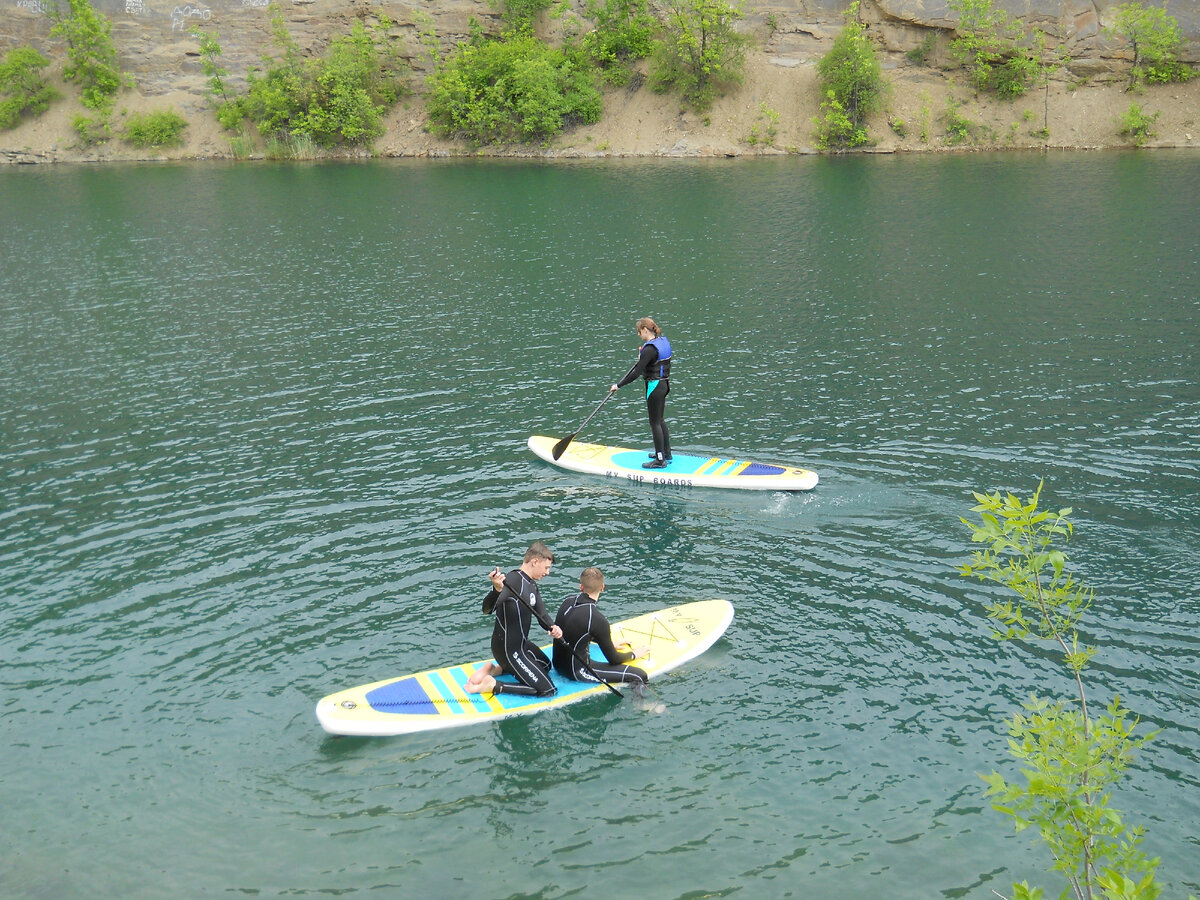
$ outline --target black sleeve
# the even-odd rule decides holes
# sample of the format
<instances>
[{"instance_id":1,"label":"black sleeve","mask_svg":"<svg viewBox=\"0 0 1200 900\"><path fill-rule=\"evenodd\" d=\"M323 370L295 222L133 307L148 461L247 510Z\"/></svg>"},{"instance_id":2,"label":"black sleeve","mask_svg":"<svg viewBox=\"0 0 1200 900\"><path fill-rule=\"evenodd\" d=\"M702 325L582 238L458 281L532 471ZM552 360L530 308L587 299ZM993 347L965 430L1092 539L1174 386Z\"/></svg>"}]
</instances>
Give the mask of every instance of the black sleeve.
<instances>
[{"instance_id":1,"label":"black sleeve","mask_svg":"<svg viewBox=\"0 0 1200 900\"><path fill-rule=\"evenodd\" d=\"M483 600L482 609L483 614L489 615L494 612L497 600L500 593L493 588L488 593Z\"/></svg>"},{"instance_id":2,"label":"black sleeve","mask_svg":"<svg viewBox=\"0 0 1200 900\"><path fill-rule=\"evenodd\" d=\"M627 374L617 383L617 387L622 387L634 381L643 372L649 371L649 367L658 360L658 350L654 345L647 343L642 347L637 361Z\"/></svg>"},{"instance_id":3,"label":"black sleeve","mask_svg":"<svg viewBox=\"0 0 1200 900\"><path fill-rule=\"evenodd\" d=\"M598 610L593 611L591 634L592 638L600 648L609 663L626 663L634 660L634 655L631 651L627 652L618 651L613 643L611 633L611 626L606 617Z\"/></svg>"},{"instance_id":4,"label":"black sleeve","mask_svg":"<svg viewBox=\"0 0 1200 900\"><path fill-rule=\"evenodd\" d=\"M521 623L521 602L515 595L505 592L499 598L496 605L496 618L505 628L505 632L510 635L523 636L523 627Z\"/></svg>"},{"instance_id":5,"label":"black sleeve","mask_svg":"<svg viewBox=\"0 0 1200 900\"><path fill-rule=\"evenodd\" d=\"M482 608L484 614L491 614L495 611L501 592L493 588L488 593L484 598ZM519 577L513 578L514 573L510 572L503 580L503 584L508 587L511 593L520 596L519 592L520 582Z\"/></svg>"},{"instance_id":6,"label":"black sleeve","mask_svg":"<svg viewBox=\"0 0 1200 900\"><path fill-rule=\"evenodd\" d=\"M519 646L525 630L522 621L522 607L526 605L519 591L521 580L518 571L514 570L504 577L502 591L491 593L496 595L495 610L497 619L505 628L505 632L509 639L518 641L510 649Z\"/></svg>"}]
</instances>

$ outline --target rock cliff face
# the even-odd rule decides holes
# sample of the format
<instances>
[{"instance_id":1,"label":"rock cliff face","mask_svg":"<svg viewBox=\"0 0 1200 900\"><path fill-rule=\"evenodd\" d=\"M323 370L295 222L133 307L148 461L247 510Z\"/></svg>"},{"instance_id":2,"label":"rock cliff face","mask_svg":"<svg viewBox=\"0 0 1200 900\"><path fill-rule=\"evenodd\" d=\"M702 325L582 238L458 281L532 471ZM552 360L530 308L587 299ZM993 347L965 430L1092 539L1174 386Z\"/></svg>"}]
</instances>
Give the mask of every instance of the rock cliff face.
<instances>
[{"instance_id":1,"label":"rock cliff face","mask_svg":"<svg viewBox=\"0 0 1200 900\"><path fill-rule=\"evenodd\" d=\"M1079 75L1093 75L1122 66L1128 55L1124 45L1105 36L1103 29L1112 24L1116 8L1121 4L1102 0L999 0L993 5L1020 19L1026 26L1039 28L1048 35L1052 44L1063 47L1072 59L1071 70ZM870 7L877 10L885 43L894 49L907 50L906 44L916 36L920 41L932 29L954 29L957 19L944 0L876 0ZM1178 21L1189 43L1189 58L1196 58L1200 36L1200 5L1184 0L1167 0L1167 9Z\"/></svg>"},{"instance_id":2,"label":"rock cliff face","mask_svg":"<svg viewBox=\"0 0 1200 900\"><path fill-rule=\"evenodd\" d=\"M680 111L674 101L648 98L649 90L609 92L602 127L561 140L548 152L560 155L739 155L743 152L811 152L811 125L819 100L814 68L841 28L849 0L745 0L743 29L754 38L746 85L702 118ZM174 106L190 123L188 145L171 156L229 156L229 140L220 134L209 106L194 27L217 35L230 86L243 89L247 72L274 53L267 0L90 0L111 22L123 70L134 77L137 98L118 102L135 111L142 104ZM1064 47L1070 54L1069 72L1056 76L1056 85L1037 109L978 111L992 136L980 145L1037 146L1026 123L1036 115L1055 137L1043 146L1088 147L1121 145L1112 122L1116 111L1129 106L1129 99L1118 93L1131 65L1128 44L1105 35L1119 3L1114 0L994 0L995 6L1048 34L1050 44ZM886 130L899 117L927 123L958 88L955 74L935 68L950 62L946 48L957 19L945 0L862 0L860 13L882 52L884 69L897 88L886 118L876 125L877 150L936 150L938 141ZM319 53L358 19L373 24L386 15L402 44L418 91L430 66L418 35L431 23L443 53L468 36L473 18L489 31L499 30L499 14L488 0L278 0L292 39L305 51ZM30 122L0 136L0 162L133 158L114 141L102 148L81 150L74 145L70 113L60 111L57 124ZM63 42L50 36L55 0L0 0L0 53L29 43L58 64L63 60ZM446 155L471 150L424 134L419 96L394 111L375 150L385 155ZM1158 95L1164 106L1159 146L1200 145L1200 81ZM1200 4L1192 0L1165 0L1185 35L1184 60L1200 65ZM773 147L749 147L744 137L765 105L783 114L781 133ZM904 55L922 46L934 68L915 66ZM584 0L570 0L570 15L583 23ZM548 16L545 36L553 39L564 20ZM978 103L980 98L958 97L956 103ZM540 151L520 147L523 156ZM1106 98L1090 99L1109 88Z\"/></svg>"},{"instance_id":3,"label":"rock cliff face","mask_svg":"<svg viewBox=\"0 0 1200 900\"><path fill-rule=\"evenodd\" d=\"M235 84L270 48L268 0L92 0L92 5L111 19L124 70L132 72L141 91L150 94L203 87L195 41L189 32L194 26L217 34L223 50L223 62ZM390 0L282 0L280 6L295 41L303 48L319 50L335 35L345 33L356 19L372 21L381 13L396 23L395 34L406 37L405 46L414 70L422 73L429 65L418 51L417 17L430 15L443 50L466 38L471 18L496 26L499 14L487 0L433 0L427 3ZM996 0L995 6L1046 32L1053 43L1065 46L1072 58L1072 71L1084 76L1127 68L1128 48L1103 34L1118 4L1107 0ZM765 50L781 56L805 59L824 54L841 26L849 0L765 0L746 4L746 27L766 39ZM904 53L921 45L931 35L937 36L953 29L957 19L945 0L862 0L862 13L885 52ZM49 35L54 0L0 0L0 51L29 43L50 56L61 49ZM1200 63L1200 5L1192 0L1167 0L1167 9L1179 22L1187 40L1186 59ZM582 17L583 0L571 0L576 15Z\"/></svg>"}]
</instances>

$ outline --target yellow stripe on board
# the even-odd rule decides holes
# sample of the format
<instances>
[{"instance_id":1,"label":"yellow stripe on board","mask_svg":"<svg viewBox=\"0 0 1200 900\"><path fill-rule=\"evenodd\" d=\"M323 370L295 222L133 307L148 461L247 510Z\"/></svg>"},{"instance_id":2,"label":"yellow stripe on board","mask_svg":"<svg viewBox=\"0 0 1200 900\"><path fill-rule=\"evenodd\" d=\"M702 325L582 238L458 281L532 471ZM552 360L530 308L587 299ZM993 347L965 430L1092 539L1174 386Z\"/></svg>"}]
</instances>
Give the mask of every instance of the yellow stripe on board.
<instances>
[{"instance_id":1,"label":"yellow stripe on board","mask_svg":"<svg viewBox=\"0 0 1200 900\"><path fill-rule=\"evenodd\" d=\"M720 476L725 475L727 470L731 467L737 464L737 460L726 460L719 468L712 473L715 476Z\"/></svg>"},{"instance_id":2,"label":"yellow stripe on board","mask_svg":"<svg viewBox=\"0 0 1200 900\"><path fill-rule=\"evenodd\" d=\"M740 463L737 467L736 470L729 473L731 477L739 475L752 463L748 461Z\"/></svg>"},{"instance_id":3,"label":"yellow stripe on board","mask_svg":"<svg viewBox=\"0 0 1200 900\"><path fill-rule=\"evenodd\" d=\"M504 708L492 694L484 694L468 695L454 679L446 679L454 682L456 695L469 699L465 709L470 712L480 712L474 704L478 701L486 704L490 710L497 712L502 711ZM468 670L465 664L454 668L462 671L464 678L469 678L475 669Z\"/></svg>"},{"instance_id":4,"label":"yellow stripe on board","mask_svg":"<svg viewBox=\"0 0 1200 900\"><path fill-rule=\"evenodd\" d=\"M416 682L425 690L425 696L429 698L433 701L433 708L438 710L438 715L455 715L455 710L450 708L450 703L438 703L437 700L445 700L437 685L433 683L425 672L421 672L416 678Z\"/></svg>"},{"instance_id":5,"label":"yellow stripe on board","mask_svg":"<svg viewBox=\"0 0 1200 900\"><path fill-rule=\"evenodd\" d=\"M710 458L695 471L694 475L704 475L709 467L719 462L719 458Z\"/></svg>"},{"instance_id":6,"label":"yellow stripe on board","mask_svg":"<svg viewBox=\"0 0 1200 900\"><path fill-rule=\"evenodd\" d=\"M463 688L453 676L454 669L438 670L438 681L442 688L442 694L455 702L459 712L469 712L474 708L473 699ZM462 665L456 668L466 670Z\"/></svg>"}]
</instances>

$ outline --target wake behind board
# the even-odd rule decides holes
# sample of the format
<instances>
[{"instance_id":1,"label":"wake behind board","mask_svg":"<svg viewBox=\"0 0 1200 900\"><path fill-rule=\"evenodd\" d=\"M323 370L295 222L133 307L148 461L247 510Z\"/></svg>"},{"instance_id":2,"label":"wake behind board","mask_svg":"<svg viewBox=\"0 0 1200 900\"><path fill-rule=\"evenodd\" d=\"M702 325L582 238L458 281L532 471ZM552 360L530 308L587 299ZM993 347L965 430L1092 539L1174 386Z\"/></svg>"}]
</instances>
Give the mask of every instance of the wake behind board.
<instances>
[{"instance_id":1,"label":"wake behind board","mask_svg":"<svg viewBox=\"0 0 1200 900\"><path fill-rule=\"evenodd\" d=\"M326 732L339 735L378 736L398 735L488 722L562 706L609 691L602 684L569 680L552 670L551 676L559 692L549 697L525 697L506 694L467 694L464 688L468 676L490 659L366 684L326 696L316 706L316 716ZM612 624L614 642L649 648L648 656L633 661L652 678L663 674L706 651L724 632L733 618L733 607L727 600L715 599L678 605ZM604 658L593 644L593 656L599 661ZM511 676L502 676L501 681L511 681ZM550 646L542 648L550 655Z\"/></svg>"},{"instance_id":2,"label":"wake behind board","mask_svg":"<svg viewBox=\"0 0 1200 900\"><path fill-rule=\"evenodd\" d=\"M750 490L797 491L812 490L818 483L818 473L804 469L717 457L694 455L676 452L667 467L659 469L645 469L642 464L648 461L647 451L573 441L558 460L554 460L552 451L558 439L536 435L529 438L528 447L540 458L565 469L643 483L685 487L708 487Z\"/></svg>"}]
</instances>

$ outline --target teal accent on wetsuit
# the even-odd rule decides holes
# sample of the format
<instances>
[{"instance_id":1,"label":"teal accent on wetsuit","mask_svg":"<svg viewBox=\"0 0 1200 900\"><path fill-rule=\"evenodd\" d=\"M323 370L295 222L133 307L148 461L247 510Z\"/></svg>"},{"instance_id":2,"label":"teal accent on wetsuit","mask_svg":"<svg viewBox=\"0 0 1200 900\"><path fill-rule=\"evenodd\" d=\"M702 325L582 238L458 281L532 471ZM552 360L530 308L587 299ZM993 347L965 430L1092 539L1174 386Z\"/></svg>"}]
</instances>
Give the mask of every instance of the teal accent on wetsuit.
<instances>
[{"instance_id":1,"label":"teal accent on wetsuit","mask_svg":"<svg viewBox=\"0 0 1200 900\"><path fill-rule=\"evenodd\" d=\"M647 388L646 393L647 399L651 395L659 383L659 379L648 381L646 383Z\"/></svg>"}]
</instances>

